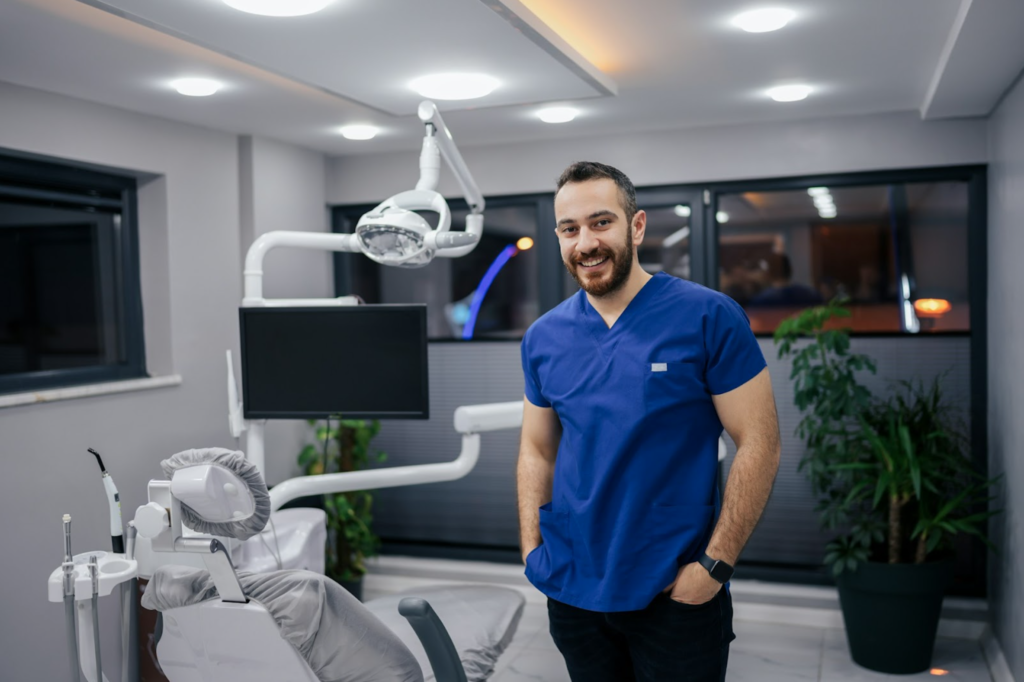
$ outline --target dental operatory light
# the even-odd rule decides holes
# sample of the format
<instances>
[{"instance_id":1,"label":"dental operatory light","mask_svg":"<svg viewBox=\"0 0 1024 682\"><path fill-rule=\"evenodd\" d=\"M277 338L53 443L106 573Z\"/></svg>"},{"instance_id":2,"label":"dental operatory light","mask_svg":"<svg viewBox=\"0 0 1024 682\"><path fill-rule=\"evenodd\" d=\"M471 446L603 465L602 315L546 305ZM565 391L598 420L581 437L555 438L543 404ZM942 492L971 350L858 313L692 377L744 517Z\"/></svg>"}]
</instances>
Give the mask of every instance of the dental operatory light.
<instances>
[{"instance_id":1,"label":"dental operatory light","mask_svg":"<svg viewBox=\"0 0 1024 682\"><path fill-rule=\"evenodd\" d=\"M448 100L461 100L481 98L488 95L496 89L500 83L496 78L485 74L475 73L444 73L424 76L410 82L409 87L421 96L429 99Z\"/></svg>"},{"instance_id":2,"label":"dental operatory light","mask_svg":"<svg viewBox=\"0 0 1024 682\"><path fill-rule=\"evenodd\" d=\"M543 109L538 112L538 116L543 122L550 123L563 123L573 121L579 112L576 109L569 107L551 107Z\"/></svg>"},{"instance_id":3,"label":"dental operatory light","mask_svg":"<svg viewBox=\"0 0 1024 682\"><path fill-rule=\"evenodd\" d=\"M213 95L220 90L222 86L219 82L208 79L200 78L182 78L172 82L171 86L180 94L193 97L201 97Z\"/></svg>"},{"instance_id":4,"label":"dental operatory light","mask_svg":"<svg viewBox=\"0 0 1024 682\"><path fill-rule=\"evenodd\" d=\"M754 33L761 33L775 31L785 27L795 16L795 12L781 8L764 8L741 13L732 20L733 25L747 32Z\"/></svg>"},{"instance_id":5,"label":"dental operatory light","mask_svg":"<svg viewBox=\"0 0 1024 682\"><path fill-rule=\"evenodd\" d=\"M426 127L420 159L420 178L415 188L392 196L361 217L355 230L358 247L365 255L381 264L412 268L424 266L436 256L451 258L462 256L473 250L482 233L484 200L434 103L427 101L420 104L417 114ZM451 214L447 201L436 191L442 155L453 171L471 211L466 218L465 231L450 232ZM417 211L431 211L438 214L437 228L433 228Z\"/></svg>"},{"instance_id":6,"label":"dental operatory light","mask_svg":"<svg viewBox=\"0 0 1024 682\"><path fill-rule=\"evenodd\" d=\"M792 102L804 100L809 96L813 89L807 85L786 85L771 88L767 92L768 96L776 102Z\"/></svg>"},{"instance_id":7,"label":"dental operatory light","mask_svg":"<svg viewBox=\"0 0 1024 682\"><path fill-rule=\"evenodd\" d=\"M691 208L687 205L679 204L674 207L673 211L676 216L683 218L687 218L691 216Z\"/></svg>"},{"instance_id":8,"label":"dental operatory light","mask_svg":"<svg viewBox=\"0 0 1024 682\"><path fill-rule=\"evenodd\" d=\"M377 127L368 125L348 125L340 127L338 131L344 138L351 140L356 140L360 141L373 139L378 134L379 130Z\"/></svg>"},{"instance_id":9,"label":"dental operatory light","mask_svg":"<svg viewBox=\"0 0 1024 682\"><path fill-rule=\"evenodd\" d=\"M276 17L286 17L303 16L319 12L335 1L333 0L224 0L225 4L237 10L252 14Z\"/></svg>"}]
</instances>

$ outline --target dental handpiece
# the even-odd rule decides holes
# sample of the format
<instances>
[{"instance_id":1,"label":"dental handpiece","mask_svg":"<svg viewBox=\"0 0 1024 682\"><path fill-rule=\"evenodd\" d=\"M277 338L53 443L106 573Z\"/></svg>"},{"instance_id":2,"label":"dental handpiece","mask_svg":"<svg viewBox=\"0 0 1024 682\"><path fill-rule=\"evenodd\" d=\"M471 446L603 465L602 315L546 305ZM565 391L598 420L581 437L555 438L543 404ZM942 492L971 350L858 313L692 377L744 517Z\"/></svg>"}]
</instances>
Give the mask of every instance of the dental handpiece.
<instances>
[{"instance_id":1,"label":"dental handpiece","mask_svg":"<svg viewBox=\"0 0 1024 682\"><path fill-rule=\"evenodd\" d=\"M99 618L98 609L99 583L99 577L97 559L96 555L90 555L89 571L91 576L92 588L91 602L92 606L93 635L96 669L96 682L103 682L103 678L101 658Z\"/></svg>"},{"instance_id":2,"label":"dental handpiece","mask_svg":"<svg viewBox=\"0 0 1024 682\"><path fill-rule=\"evenodd\" d=\"M64 560L62 564L63 576L63 588L65 611L67 644L69 652L71 669L71 678L72 682L80 681L80 673L76 626L74 583L75 572L70 538L71 524L71 518L70 514L63 514L64 543Z\"/></svg>"}]
</instances>

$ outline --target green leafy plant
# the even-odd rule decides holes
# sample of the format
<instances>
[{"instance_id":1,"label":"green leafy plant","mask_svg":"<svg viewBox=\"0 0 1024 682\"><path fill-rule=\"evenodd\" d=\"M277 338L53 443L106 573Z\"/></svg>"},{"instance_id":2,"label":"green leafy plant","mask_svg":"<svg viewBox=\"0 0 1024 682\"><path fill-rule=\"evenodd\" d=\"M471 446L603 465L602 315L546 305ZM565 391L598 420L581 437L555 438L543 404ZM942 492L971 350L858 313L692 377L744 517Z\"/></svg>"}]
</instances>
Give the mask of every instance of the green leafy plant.
<instances>
[{"instance_id":1,"label":"green leafy plant","mask_svg":"<svg viewBox=\"0 0 1024 682\"><path fill-rule=\"evenodd\" d=\"M886 398L876 398L857 379L858 372L876 372L875 364L867 355L850 353L849 329L836 328L834 321L850 316L840 300L806 310L781 324L774 335L780 358L791 357L796 404L804 415L796 431L808 447L799 468L806 471L819 502L817 508L824 528L842 533L826 547L825 563L837 574L856 568L858 561L878 560L890 563L923 563L931 554L951 549L953 537L959 533L977 536L990 545L982 532L983 524L997 511L988 511L989 491L997 479L986 480L972 469L967 455L969 448L963 425L942 398L939 378L927 389L922 382L900 381Z\"/></svg>"},{"instance_id":2,"label":"green leafy plant","mask_svg":"<svg viewBox=\"0 0 1024 682\"><path fill-rule=\"evenodd\" d=\"M358 581L366 571L364 560L377 554L381 542L371 529L373 497L369 491L353 491L323 495L323 499L327 520L328 537L326 551L326 575L338 581ZM379 421L332 419L326 421L310 420L309 424L314 427L315 443L305 445L298 456L298 463L304 474L312 475L363 470L372 462L384 462L387 454L379 451L371 454L370 443L380 430Z\"/></svg>"}]
</instances>

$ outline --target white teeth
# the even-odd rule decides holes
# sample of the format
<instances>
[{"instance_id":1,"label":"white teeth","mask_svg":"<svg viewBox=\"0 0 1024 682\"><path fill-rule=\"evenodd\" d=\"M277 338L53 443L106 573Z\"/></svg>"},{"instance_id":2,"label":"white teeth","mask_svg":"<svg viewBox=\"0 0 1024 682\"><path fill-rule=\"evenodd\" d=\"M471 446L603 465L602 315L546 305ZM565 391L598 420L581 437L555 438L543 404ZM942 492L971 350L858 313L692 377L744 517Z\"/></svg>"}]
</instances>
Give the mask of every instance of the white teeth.
<instances>
[{"instance_id":1,"label":"white teeth","mask_svg":"<svg viewBox=\"0 0 1024 682\"><path fill-rule=\"evenodd\" d=\"M581 262L582 266L591 267L605 262L606 258L595 260L589 261L585 261Z\"/></svg>"}]
</instances>

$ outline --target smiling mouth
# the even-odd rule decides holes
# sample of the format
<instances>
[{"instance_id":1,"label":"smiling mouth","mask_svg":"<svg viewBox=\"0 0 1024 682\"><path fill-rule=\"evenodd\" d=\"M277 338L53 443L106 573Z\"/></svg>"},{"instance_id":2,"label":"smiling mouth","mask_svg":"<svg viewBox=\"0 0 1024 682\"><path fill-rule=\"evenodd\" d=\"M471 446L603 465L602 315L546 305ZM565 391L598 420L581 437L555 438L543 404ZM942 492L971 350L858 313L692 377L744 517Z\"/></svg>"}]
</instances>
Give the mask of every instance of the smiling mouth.
<instances>
[{"instance_id":1,"label":"smiling mouth","mask_svg":"<svg viewBox=\"0 0 1024 682\"><path fill-rule=\"evenodd\" d=\"M578 261L578 266L587 269L593 269L598 267L602 265L610 259L606 256L602 258L592 259L585 261Z\"/></svg>"}]
</instances>

